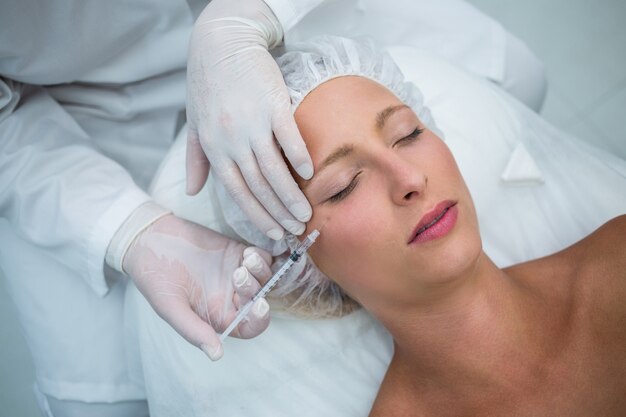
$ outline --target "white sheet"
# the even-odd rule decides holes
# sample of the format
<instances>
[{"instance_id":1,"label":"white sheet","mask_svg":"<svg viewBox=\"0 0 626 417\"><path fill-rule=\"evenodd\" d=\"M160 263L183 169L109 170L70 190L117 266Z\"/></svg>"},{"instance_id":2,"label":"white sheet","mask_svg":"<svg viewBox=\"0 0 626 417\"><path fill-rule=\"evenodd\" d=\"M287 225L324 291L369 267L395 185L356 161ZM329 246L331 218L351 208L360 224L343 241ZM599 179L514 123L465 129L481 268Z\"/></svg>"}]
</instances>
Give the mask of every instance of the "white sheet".
<instances>
[{"instance_id":1,"label":"white sheet","mask_svg":"<svg viewBox=\"0 0 626 417\"><path fill-rule=\"evenodd\" d=\"M612 217L626 212L626 162L556 130L492 85L472 77L438 58L420 50L402 47L390 50L405 74L421 88L434 116L459 164L474 198L486 252L501 266L541 256L563 248L581 238ZM152 416L362 416L367 415L391 355L391 344L388 334L364 310L338 320L311 321L274 317L267 333L248 342L229 338L225 345L225 357L213 364L197 349L189 345L158 317L132 287L127 296L130 331L138 338L146 387ZM153 185L153 197L182 216L227 233L206 188L197 199L184 195L184 131L161 167Z\"/></svg>"}]
</instances>

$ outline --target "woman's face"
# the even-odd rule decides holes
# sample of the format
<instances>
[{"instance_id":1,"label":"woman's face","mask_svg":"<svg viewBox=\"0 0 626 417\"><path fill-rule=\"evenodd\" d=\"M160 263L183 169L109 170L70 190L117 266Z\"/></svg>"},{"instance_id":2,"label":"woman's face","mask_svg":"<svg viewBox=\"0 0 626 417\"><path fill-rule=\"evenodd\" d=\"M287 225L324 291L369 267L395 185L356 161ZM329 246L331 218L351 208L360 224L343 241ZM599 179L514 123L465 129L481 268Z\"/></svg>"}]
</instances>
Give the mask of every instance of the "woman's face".
<instances>
[{"instance_id":1,"label":"woman's face","mask_svg":"<svg viewBox=\"0 0 626 417\"><path fill-rule=\"evenodd\" d=\"M321 236L309 252L318 267L354 298L367 308L378 308L390 303L397 307L405 303L414 303L416 298L442 283L451 281L461 273L473 267L482 250L473 203L453 157L443 141L424 126L414 113L382 85L362 77L346 76L331 80L319 86L306 97L295 113L295 119L313 160L316 175L309 181L297 180L313 207L313 215L306 232L321 228Z\"/></svg>"}]
</instances>

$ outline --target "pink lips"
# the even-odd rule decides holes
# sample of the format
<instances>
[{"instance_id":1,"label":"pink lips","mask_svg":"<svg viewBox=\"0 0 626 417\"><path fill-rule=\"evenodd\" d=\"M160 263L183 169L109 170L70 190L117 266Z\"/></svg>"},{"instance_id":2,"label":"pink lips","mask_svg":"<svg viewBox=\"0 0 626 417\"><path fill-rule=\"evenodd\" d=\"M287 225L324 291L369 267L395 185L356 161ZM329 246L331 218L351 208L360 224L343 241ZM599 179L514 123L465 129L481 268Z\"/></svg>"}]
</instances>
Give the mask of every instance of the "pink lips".
<instances>
[{"instance_id":1,"label":"pink lips","mask_svg":"<svg viewBox=\"0 0 626 417\"><path fill-rule=\"evenodd\" d=\"M458 214L458 210L454 201L447 200L439 203L430 211L423 216L420 221L414 229L408 240L408 244L420 243L436 239L446 235L453 228L456 223Z\"/></svg>"}]
</instances>

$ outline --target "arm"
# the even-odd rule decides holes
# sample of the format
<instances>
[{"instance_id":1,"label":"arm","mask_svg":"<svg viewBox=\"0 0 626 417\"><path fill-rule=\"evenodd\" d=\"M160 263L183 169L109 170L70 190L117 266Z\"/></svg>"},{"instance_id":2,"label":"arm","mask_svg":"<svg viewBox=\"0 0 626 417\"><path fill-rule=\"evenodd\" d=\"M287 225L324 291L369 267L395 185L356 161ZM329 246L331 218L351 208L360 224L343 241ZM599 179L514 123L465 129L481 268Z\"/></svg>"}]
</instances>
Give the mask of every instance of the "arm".
<instances>
[{"instance_id":1,"label":"arm","mask_svg":"<svg viewBox=\"0 0 626 417\"><path fill-rule=\"evenodd\" d=\"M1 80L0 145L0 215L8 219L21 237L84 278L98 295L103 296L109 291L104 276L105 255L108 265L121 272L127 272L159 315L192 344L203 349L213 360L221 357L221 344L215 332L227 327L241 300L246 301L259 289L258 279L266 279L270 275L269 267L257 269L256 275L248 274L246 267L245 246L205 228L172 215L152 201L133 181L129 174L118 164L99 153L91 144L89 138L62 107L49 96L43 88L23 85L9 80ZM262 302L258 304L247 322L239 326L236 336L246 338L260 334L269 324L268 306ZM233 287L233 273L238 270L248 278ZM262 266L270 262L269 255L252 257Z\"/></svg>"},{"instance_id":2,"label":"arm","mask_svg":"<svg viewBox=\"0 0 626 417\"><path fill-rule=\"evenodd\" d=\"M112 236L129 214L148 200L149 196L138 187L127 172L115 162L105 157L94 148L85 133L64 109L50 97L43 88L25 85L0 78L2 97L0 113L0 214L11 222L23 239L40 247L53 257L85 278L96 293L103 296L108 290L103 271L105 254Z\"/></svg>"}]
</instances>

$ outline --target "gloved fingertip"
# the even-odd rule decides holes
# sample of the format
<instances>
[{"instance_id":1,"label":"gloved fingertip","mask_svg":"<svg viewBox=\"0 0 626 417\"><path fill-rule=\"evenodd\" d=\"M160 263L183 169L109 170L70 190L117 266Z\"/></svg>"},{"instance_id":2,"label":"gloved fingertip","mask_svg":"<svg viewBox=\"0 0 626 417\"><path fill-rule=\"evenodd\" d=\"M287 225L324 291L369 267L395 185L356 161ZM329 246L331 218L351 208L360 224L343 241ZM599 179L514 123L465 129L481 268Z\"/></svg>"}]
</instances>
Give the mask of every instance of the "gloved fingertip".
<instances>
[{"instance_id":1,"label":"gloved fingertip","mask_svg":"<svg viewBox=\"0 0 626 417\"><path fill-rule=\"evenodd\" d=\"M255 304L253 309L253 313L256 317L260 319L265 318L269 311L270 307L266 300L263 298L259 298L257 302Z\"/></svg>"},{"instance_id":2,"label":"gloved fingertip","mask_svg":"<svg viewBox=\"0 0 626 417\"><path fill-rule=\"evenodd\" d=\"M243 255L244 259L255 254L257 254L257 248L252 246L248 246L250 247L245 248L243 252Z\"/></svg>"},{"instance_id":3,"label":"gloved fingertip","mask_svg":"<svg viewBox=\"0 0 626 417\"><path fill-rule=\"evenodd\" d=\"M243 265L247 269L253 273L259 273L263 270L263 265L261 257L256 253L254 252L246 256L244 253Z\"/></svg>"},{"instance_id":4,"label":"gloved fingertip","mask_svg":"<svg viewBox=\"0 0 626 417\"><path fill-rule=\"evenodd\" d=\"M203 187L208 177L210 166L210 162L204 152L199 140L197 132L189 130L188 131L186 150L186 194L190 196L196 195Z\"/></svg>"},{"instance_id":5,"label":"gloved fingertip","mask_svg":"<svg viewBox=\"0 0 626 417\"><path fill-rule=\"evenodd\" d=\"M216 361L222 358L224 351L223 352L223 347L221 343L220 342L217 346L211 347L210 346L206 344L202 344L200 347L203 352L213 361Z\"/></svg>"},{"instance_id":6,"label":"gloved fingertip","mask_svg":"<svg viewBox=\"0 0 626 417\"><path fill-rule=\"evenodd\" d=\"M269 230L266 234L270 239L275 240L277 241L282 239L284 235L284 231L280 229L276 228Z\"/></svg>"},{"instance_id":7,"label":"gloved fingertip","mask_svg":"<svg viewBox=\"0 0 626 417\"><path fill-rule=\"evenodd\" d=\"M249 279L249 274L246 268L244 267L239 267L234 271L233 276L233 282L236 287L239 288L243 287L247 282Z\"/></svg>"},{"instance_id":8,"label":"gloved fingertip","mask_svg":"<svg viewBox=\"0 0 626 417\"><path fill-rule=\"evenodd\" d=\"M195 191L195 187L191 184L189 179L187 179L186 184L186 189L185 191L188 196L192 196L196 194L194 191Z\"/></svg>"},{"instance_id":9,"label":"gloved fingertip","mask_svg":"<svg viewBox=\"0 0 626 417\"><path fill-rule=\"evenodd\" d=\"M208 164L204 167L191 167L187 163L187 168L186 187L185 191L188 196L193 196L199 193L203 187L208 177Z\"/></svg>"},{"instance_id":10,"label":"gloved fingertip","mask_svg":"<svg viewBox=\"0 0 626 417\"><path fill-rule=\"evenodd\" d=\"M312 177L314 172L312 164L308 162L306 162L302 164L295 168L296 171L303 179L308 180Z\"/></svg>"},{"instance_id":11,"label":"gloved fingertip","mask_svg":"<svg viewBox=\"0 0 626 417\"><path fill-rule=\"evenodd\" d=\"M309 204L303 203L295 203L290 207L290 211L296 218L302 222L306 222L309 221L312 215L312 210Z\"/></svg>"},{"instance_id":12,"label":"gloved fingertip","mask_svg":"<svg viewBox=\"0 0 626 417\"><path fill-rule=\"evenodd\" d=\"M260 248L253 246L246 248L243 253L244 257L244 258L249 256L253 254L258 254L256 255L260 256L264 263L268 264L268 265L272 263L272 257L270 253Z\"/></svg>"},{"instance_id":13,"label":"gloved fingertip","mask_svg":"<svg viewBox=\"0 0 626 417\"><path fill-rule=\"evenodd\" d=\"M304 231L306 229L306 225L303 223L295 221L287 220L283 222L284 225L292 234L297 235L301 235Z\"/></svg>"}]
</instances>

